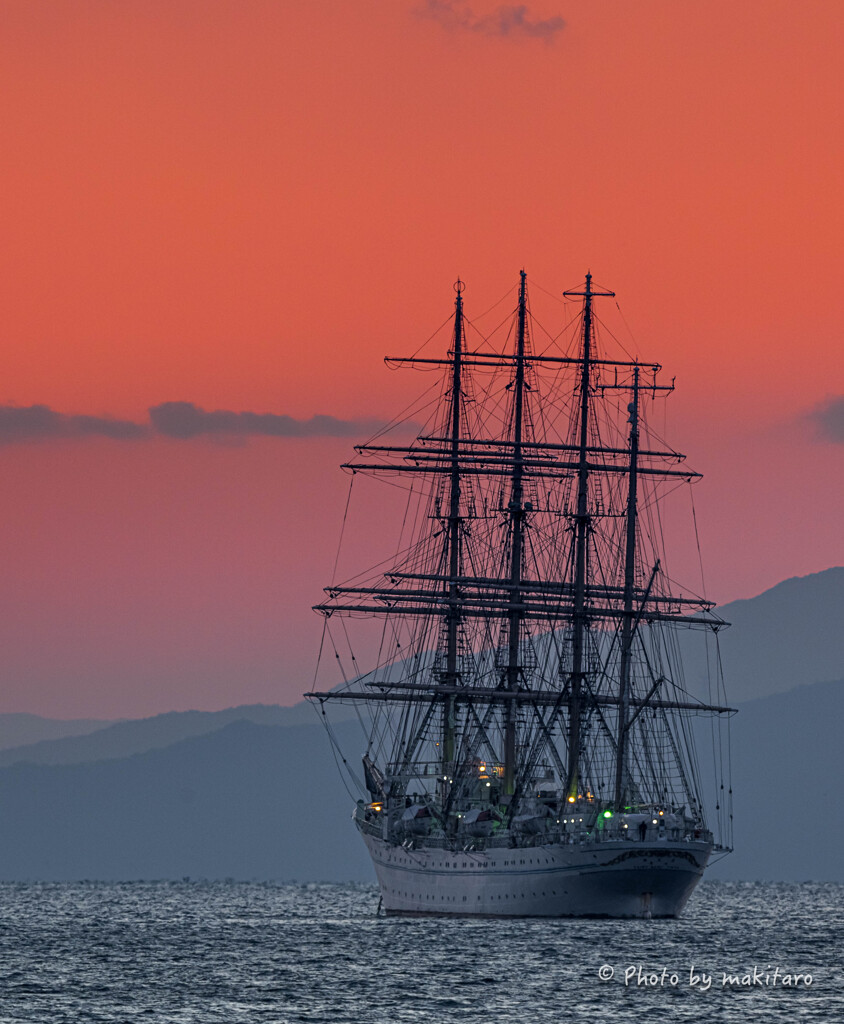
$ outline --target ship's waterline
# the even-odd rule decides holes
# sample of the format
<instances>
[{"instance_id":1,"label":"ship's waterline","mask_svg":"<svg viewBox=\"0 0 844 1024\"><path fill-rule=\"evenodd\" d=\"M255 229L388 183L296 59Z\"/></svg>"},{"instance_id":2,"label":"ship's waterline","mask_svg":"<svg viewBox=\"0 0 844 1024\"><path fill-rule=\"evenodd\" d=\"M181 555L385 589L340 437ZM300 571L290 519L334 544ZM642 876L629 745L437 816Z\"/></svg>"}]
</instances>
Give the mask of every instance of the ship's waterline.
<instances>
[{"instance_id":1,"label":"ship's waterline","mask_svg":"<svg viewBox=\"0 0 844 1024\"><path fill-rule=\"evenodd\" d=\"M538 845L534 847L493 848L482 851L440 848L408 849L362 833L373 862L385 912L398 915L426 914L495 917L572 917L677 918L701 877L712 850L711 843L608 841L591 845Z\"/></svg>"}]
</instances>

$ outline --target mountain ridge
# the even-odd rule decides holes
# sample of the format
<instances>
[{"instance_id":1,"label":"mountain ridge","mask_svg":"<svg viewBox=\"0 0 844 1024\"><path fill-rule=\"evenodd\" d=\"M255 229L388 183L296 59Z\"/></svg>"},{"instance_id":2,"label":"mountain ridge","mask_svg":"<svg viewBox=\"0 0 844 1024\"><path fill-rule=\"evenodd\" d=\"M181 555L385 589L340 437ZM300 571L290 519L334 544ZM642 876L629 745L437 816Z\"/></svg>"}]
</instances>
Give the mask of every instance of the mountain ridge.
<instances>
[{"instance_id":1,"label":"mountain ridge","mask_svg":"<svg viewBox=\"0 0 844 1024\"><path fill-rule=\"evenodd\" d=\"M123 759L70 765L17 764L0 769L0 880L118 880L191 877L295 880L370 879L366 851L335 840L339 822L348 822L349 799L338 779L325 732L319 724L284 727L237 720L214 732L187 738L166 748L137 753ZM299 810L302 806L323 809L302 830Z\"/></svg>"},{"instance_id":2,"label":"mountain ridge","mask_svg":"<svg viewBox=\"0 0 844 1024\"><path fill-rule=\"evenodd\" d=\"M102 719L56 719L25 712L0 713L0 751L43 742L48 742L67 737L87 735L116 723L112 720Z\"/></svg>"},{"instance_id":3,"label":"mountain ridge","mask_svg":"<svg viewBox=\"0 0 844 1024\"><path fill-rule=\"evenodd\" d=\"M0 767L24 761L41 764L71 764L116 759L149 750L163 748L187 738L215 731L234 721L244 720L267 724L293 725L316 721L315 711L305 702L291 706L255 704L238 706L213 712L200 711L166 712L149 718L125 720L110 723L88 734L68 736L0 750Z\"/></svg>"},{"instance_id":4,"label":"mountain ridge","mask_svg":"<svg viewBox=\"0 0 844 1024\"><path fill-rule=\"evenodd\" d=\"M7 881L208 877L351 881L372 880L372 867L348 817L355 797L344 788L328 739L310 704L245 705L216 712L179 712L114 723L77 719L80 729L97 722L97 730L0 751L0 879ZM839 624L844 618L844 568L789 579L757 596L723 606L745 636L740 644L725 648L729 702L741 711L731 722L736 852L713 865L706 877L751 880L844 880L844 865L837 853L844 845L844 824L833 813L836 781L844 775L844 749L839 736L844 714L844 643ZM353 712L341 707L333 728L355 772L366 741ZM735 674L746 662L749 676L736 681ZM719 796L707 782L710 806Z\"/></svg>"},{"instance_id":5,"label":"mountain ridge","mask_svg":"<svg viewBox=\"0 0 844 1024\"><path fill-rule=\"evenodd\" d=\"M716 612L730 622L730 627L719 632L718 641L724 672L726 691L731 704L787 691L799 685L839 679L844 671L844 632L840 625L844 620L844 567L837 567L785 580L754 597L740 599L718 607ZM681 638L686 678L699 687L707 677L706 657L688 634Z\"/></svg>"},{"instance_id":6,"label":"mountain ridge","mask_svg":"<svg viewBox=\"0 0 844 1024\"><path fill-rule=\"evenodd\" d=\"M372 881L371 864L349 818L356 794L347 790L349 778L339 776L328 737L320 724L268 725L240 719L208 733L119 759L68 765L40 765L23 762L0 768L0 881L120 880L191 877L313 881ZM732 724L735 851L708 870L707 877L739 880L844 881L844 864L838 854L844 840L844 822L828 811L834 804L834 787L844 772L844 748L837 739L844 712L844 680L809 685L742 704ZM346 721L333 729L354 773L365 741L358 722ZM703 785L710 810L717 796L710 781Z\"/></svg>"}]
</instances>

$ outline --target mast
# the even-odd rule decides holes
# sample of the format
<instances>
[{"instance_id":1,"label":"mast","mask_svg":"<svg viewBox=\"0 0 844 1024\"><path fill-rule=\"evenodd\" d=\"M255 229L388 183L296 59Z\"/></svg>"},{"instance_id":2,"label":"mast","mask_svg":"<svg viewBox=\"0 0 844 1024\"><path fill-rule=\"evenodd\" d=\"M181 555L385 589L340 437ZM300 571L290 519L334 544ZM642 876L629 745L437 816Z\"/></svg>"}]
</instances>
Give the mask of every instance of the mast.
<instances>
[{"instance_id":1,"label":"mast","mask_svg":"<svg viewBox=\"0 0 844 1024\"><path fill-rule=\"evenodd\" d=\"M519 690L520 662L520 644L522 616L522 596L521 592L523 527L524 522L522 449L526 316L526 273L522 269L520 276L516 362L516 373L514 385L514 412L511 493L508 509L511 523L511 553L509 577L508 655L505 679L508 691ZM503 785L504 795L513 795L515 786L516 740L516 709L513 701L506 704L504 720L504 764Z\"/></svg>"},{"instance_id":2,"label":"mast","mask_svg":"<svg viewBox=\"0 0 844 1024\"><path fill-rule=\"evenodd\" d=\"M630 414L630 451L628 495L626 519L626 535L623 608L619 683L619 705L616 750L616 767L614 797L614 806L620 811L625 800L626 768L626 741L627 737L631 658L634 629L634 601L637 528L637 506L639 439L639 365L634 367L632 402L628 406Z\"/></svg>"},{"instance_id":3,"label":"mast","mask_svg":"<svg viewBox=\"0 0 844 1024\"><path fill-rule=\"evenodd\" d=\"M581 723L584 646L587 621L584 612L586 593L587 552L591 518L588 511L589 446L588 432L592 346L592 300L595 295L611 295L615 293L597 293L592 290L592 274L587 272L584 292L564 292L564 296L580 296L584 297L580 388L578 481L577 508L575 518L575 568L572 651L572 666L570 677L567 784L567 796L570 802L577 798L579 779L579 758L581 739Z\"/></svg>"},{"instance_id":4,"label":"mast","mask_svg":"<svg viewBox=\"0 0 844 1024\"><path fill-rule=\"evenodd\" d=\"M460 447L461 423L461 381L463 338L463 306L462 293L466 289L459 277L454 286L456 290L451 393L450 480L450 497L447 534L448 540L448 609L446 613L446 668L439 681L452 688L460 681L457 669L458 649L458 627L460 619L460 600L457 580L460 570L460 509L461 487ZM445 783L454 759L455 735L455 703L453 694L445 699L443 715L442 772Z\"/></svg>"}]
</instances>

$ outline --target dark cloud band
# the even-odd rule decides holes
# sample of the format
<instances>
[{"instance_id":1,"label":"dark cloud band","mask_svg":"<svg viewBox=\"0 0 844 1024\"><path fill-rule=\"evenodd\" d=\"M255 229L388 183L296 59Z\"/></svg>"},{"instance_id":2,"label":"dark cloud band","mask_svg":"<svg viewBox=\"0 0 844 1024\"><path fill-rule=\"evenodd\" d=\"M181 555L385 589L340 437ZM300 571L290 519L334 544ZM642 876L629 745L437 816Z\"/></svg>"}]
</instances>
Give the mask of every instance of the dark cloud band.
<instances>
[{"instance_id":1,"label":"dark cloud band","mask_svg":"<svg viewBox=\"0 0 844 1024\"><path fill-rule=\"evenodd\" d=\"M326 415L316 415L306 420L297 420L290 416L270 413L240 412L225 410L206 411L190 402L168 402L149 408L151 425L156 433L172 438L187 439L208 435L235 437L264 436L274 437L355 436L374 428L375 424L342 420Z\"/></svg>"},{"instance_id":2,"label":"dark cloud band","mask_svg":"<svg viewBox=\"0 0 844 1024\"><path fill-rule=\"evenodd\" d=\"M149 427L129 421L100 417L59 413L44 405L33 405L28 407L0 406L0 443L28 442L57 438L106 437L118 440L131 440L146 437L151 433Z\"/></svg>"},{"instance_id":3,"label":"dark cloud band","mask_svg":"<svg viewBox=\"0 0 844 1024\"><path fill-rule=\"evenodd\" d=\"M549 41L566 26L563 17L534 18L526 4L502 5L489 14L477 15L470 5L452 0L427 0L415 10L419 16L434 19L446 30L468 32L484 35L511 38L536 38Z\"/></svg>"},{"instance_id":4,"label":"dark cloud band","mask_svg":"<svg viewBox=\"0 0 844 1024\"><path fill-rule=\"evenodd\" d=\"M104 417L60 413L45 405L19 406L0 406L0 445L72 438L101 437L122 441L148 439L156 436L184 440L208 437L245 439L251 437L303 438L312 437L356 437L374 432L380 424L369 421L342 420L328 415L316 415L302 421L282 414L221 410L207 411L190 402L167 402L149 408L149 424Z\"/></svg>"}]
</instances>

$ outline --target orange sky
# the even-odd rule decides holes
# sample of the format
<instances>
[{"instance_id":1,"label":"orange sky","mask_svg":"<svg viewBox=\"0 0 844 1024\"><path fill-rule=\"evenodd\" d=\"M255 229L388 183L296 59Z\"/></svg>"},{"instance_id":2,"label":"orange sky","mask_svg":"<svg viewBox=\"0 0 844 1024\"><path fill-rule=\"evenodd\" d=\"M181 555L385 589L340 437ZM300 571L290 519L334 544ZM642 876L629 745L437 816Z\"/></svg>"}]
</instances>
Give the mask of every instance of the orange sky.
<instances>
[{"instance_id":1,"label":"orange sky","mask_svg":"<svg viewBox=\"0 0 844 1024\"><path fill-rule=\"evenodd\" d=\"M839 1L529 2L521 25L495 0L310 0L306 3L223 0L6 0L0 8L0 161L3 246L0 252L0 403L145 422L148 407L175 400L215 409L352 419L390 416L416 393L420 379L385 371L383 354L414 350L450 313L454 277L466 279L469 315L499 300L524 264L531 280L554 292L577 284L587 267L615 292L643 357L659 359L679 381L669 415L672 437L706 478L696 491L710 596L720 600L751 595L783 578L841 564L842 444L815 438L806 413L842 389L842 80L844 9ZM291 701L310 681L320 625L309 609L329 576L347 481L336 469L350 441L315 437L248 441L52 439L0 445L2 711L114 716L257 701ZM680 551L675 563L695 567L697 554Z\"/></svg>"}]
</instances>

